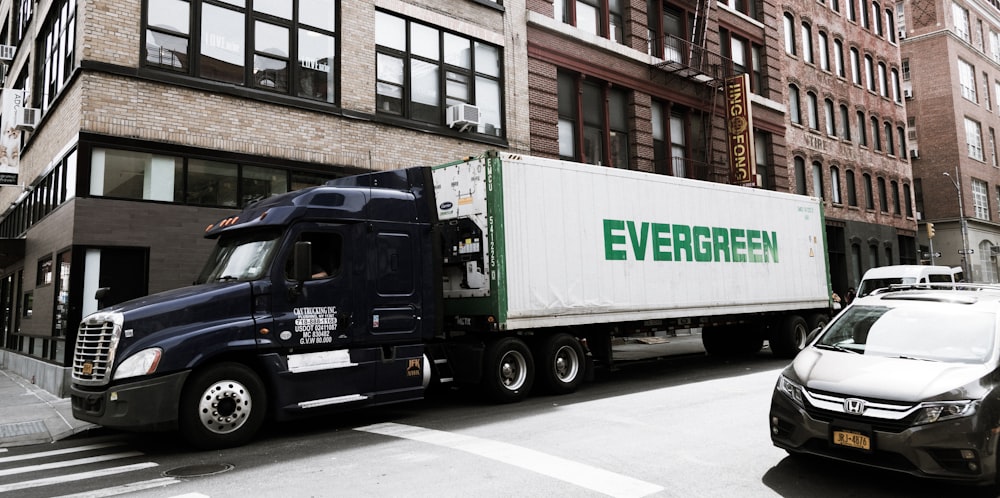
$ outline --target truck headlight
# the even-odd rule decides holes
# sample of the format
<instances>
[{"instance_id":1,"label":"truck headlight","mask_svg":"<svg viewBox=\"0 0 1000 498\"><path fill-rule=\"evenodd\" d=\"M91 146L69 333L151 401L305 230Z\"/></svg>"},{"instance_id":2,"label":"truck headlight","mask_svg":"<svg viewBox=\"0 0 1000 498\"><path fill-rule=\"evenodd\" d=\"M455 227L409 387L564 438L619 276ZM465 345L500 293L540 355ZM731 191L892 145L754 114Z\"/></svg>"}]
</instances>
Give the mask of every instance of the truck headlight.
<instances>
[{"instance_id":1,"label":"truck headlight","mask_svg":"<svg viewBox=\"0 0 1000 498\"><path fill-rule=\"evenodd\" d=\"M115 371L113 377L116 380L151 374L155 372L163 351L159 348L150 348L141 351L131 356L122 362Z\"/></svg>"},{"instance_id":2,"label":"truck headlight","mask_svg":"<svg viewBox=\"0 0 1000 498\"><path fill-rule=\"evenodd\" d=\"M976 412L977 402L970 400L962 400L964 401L935 402L923 403L919 409L912 425L918 425L938 422L972 415Z\"/></svg>"}]
</instances>

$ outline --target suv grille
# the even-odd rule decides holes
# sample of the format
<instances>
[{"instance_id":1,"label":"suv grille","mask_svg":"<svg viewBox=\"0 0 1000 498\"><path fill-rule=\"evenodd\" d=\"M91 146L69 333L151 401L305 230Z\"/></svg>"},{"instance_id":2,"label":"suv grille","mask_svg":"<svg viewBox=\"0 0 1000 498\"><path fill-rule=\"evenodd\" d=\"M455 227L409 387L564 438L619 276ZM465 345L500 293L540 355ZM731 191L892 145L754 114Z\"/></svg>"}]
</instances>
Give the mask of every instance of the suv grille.
<instances>
[{"instance_id":1,"label":"suv grille","mask_svg":"<svg viewBox=\"0 0 1000 498\"><path fill-rule=\"evenodd\" d=\"M91 317L81 322L78 332L72 371L72 377L75 383L83 385L103 385L108 383L110 370L112 366L120 329L120 324L115 321L112 315L100 317Z\"/></svg>"}]
</instances>

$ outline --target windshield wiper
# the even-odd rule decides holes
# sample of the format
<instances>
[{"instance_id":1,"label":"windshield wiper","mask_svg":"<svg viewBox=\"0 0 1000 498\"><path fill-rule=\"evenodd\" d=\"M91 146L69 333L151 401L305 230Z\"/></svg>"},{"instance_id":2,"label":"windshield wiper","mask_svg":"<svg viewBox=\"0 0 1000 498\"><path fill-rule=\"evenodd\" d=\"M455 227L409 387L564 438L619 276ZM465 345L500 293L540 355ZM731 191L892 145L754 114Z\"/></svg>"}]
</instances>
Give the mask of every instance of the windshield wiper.
<instances>
[{"instance_id":1,"label":"windshield wiper","mask_svg":"<svg viewBox=\"0 0 1000 498\"><path fill-rule=\"evenodd\" d=\"M813 347L816 347L822 349L832 350L842 352L857 354L862 354L861 352L853 349L849 349L838 345L826 344L817 344Z\"/></svg>"},{"instance_id":2,"label":"windshield wiper","mask_svg":"<svg viewBox=\"0 0 1000 498\"><path fill-rule=\"evenodd\" d=\"M239 278L235 276L229 275L224 275L216 278L216 281L234 281L239 280Z\"/></svg>"},{"instance_id":3,"label":"windshield wiper","mask_svg":"<svg viewBox=\"0 0 1000 498\"><path fill-rule=\"evenodd\" d=\"M939 360L928 358L915 357L903 355L899 355L894 358L909 360L925 361L932 362L938 362Z\"/></svg>"}]
</instances>

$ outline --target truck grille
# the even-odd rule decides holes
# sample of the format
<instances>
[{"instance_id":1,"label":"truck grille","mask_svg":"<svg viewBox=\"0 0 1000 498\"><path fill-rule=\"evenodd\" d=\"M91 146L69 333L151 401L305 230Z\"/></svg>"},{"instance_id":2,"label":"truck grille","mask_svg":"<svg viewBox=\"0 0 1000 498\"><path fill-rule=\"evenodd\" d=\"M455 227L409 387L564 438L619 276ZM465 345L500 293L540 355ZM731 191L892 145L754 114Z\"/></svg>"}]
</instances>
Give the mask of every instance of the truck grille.
<instances>
[{"instance_id":1,"label":"truck grille","mask_svg":"<svg viewBox=\"0 0 1000 498\"><path fill-rule=\"evenodd\" d=\"M78 332L72 371L72 378L74 383L82 385L106 385L110 380L109 376L114 360L115 351L121 329L121 315L113 314L102 314L89 317L81 322Z\"/></svg>"}]
</instances>

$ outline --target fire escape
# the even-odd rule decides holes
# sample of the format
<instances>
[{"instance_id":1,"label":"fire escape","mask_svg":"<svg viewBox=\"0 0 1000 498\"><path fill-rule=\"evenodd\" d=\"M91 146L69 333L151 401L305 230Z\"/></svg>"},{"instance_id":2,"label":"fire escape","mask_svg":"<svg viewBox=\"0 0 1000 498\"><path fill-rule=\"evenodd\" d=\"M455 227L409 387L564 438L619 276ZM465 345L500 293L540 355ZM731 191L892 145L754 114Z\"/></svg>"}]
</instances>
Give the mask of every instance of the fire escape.
<instances>
[{"instance_id":1,"label":"fire escape","mask_svg":"<svg viewBox=\"0 0 1000 498\"><path fill-rule=\"evenodd\" d=\"M650 71L669 74L690 83L695 89L696 94L703 96L705 104L701 109L704 141L704 160L697 160L693 158L675 157L667 158L671 163L668 173L672 175L674 166L679 161L690 169L689 177L721 183L730 183L727 161L716 162L716 148L714 142L716 127L714 123L719 99L724 97L723 90L726 79L746 71L737 68L731 59L710 51L706 47L706 32L710 5L713 0L697 0L697 4L692 31L692 40L688 41L673 35L667 35L662 38L662 61L655 64Z\"/></svg>"}]
</instances>

